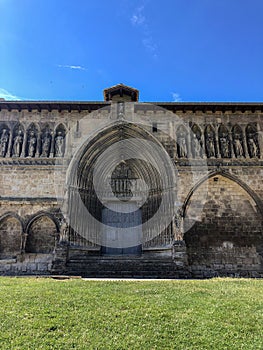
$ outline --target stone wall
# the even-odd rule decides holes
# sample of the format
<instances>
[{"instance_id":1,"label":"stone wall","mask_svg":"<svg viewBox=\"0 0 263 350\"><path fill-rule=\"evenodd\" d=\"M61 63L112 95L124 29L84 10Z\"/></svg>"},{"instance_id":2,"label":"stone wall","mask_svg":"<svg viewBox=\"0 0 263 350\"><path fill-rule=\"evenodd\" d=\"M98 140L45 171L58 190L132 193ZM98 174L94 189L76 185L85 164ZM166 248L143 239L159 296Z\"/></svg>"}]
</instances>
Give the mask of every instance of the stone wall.
<instances>
[{"instance_id":1,"label":"stone wall","mask_svg":"<svg viewBox=\"0 0 263 350\"><path fill-rule=\"evenodd\" d=\"M195 276L226 274L241 274L262 275L263 239L262 235L263 161L263 114L260 109L232 110L227 105L208 108L202 111L195 106L188 106L188 110L180 110L177 104L126 104L121 116L117 104L113 103L110 107L99 108L89 105L92 111L62 110L56 109L49 111L45 108L32 110L4 109L0 110L0 137L1 141L0 170L0 273L35 273L50 272L56 253L56 249L62 217L61 211L72 160L81 150L82 144L96 136L98 131L120 122L138 124L163 146L173 162L176 175L176 184L178 211L182 213L185 231L184 236L188 263ZM144 249L167 247L172 245L174 226L171 224L168 228L151 241L145 243ZM194 217L195 223L192 227L190 223ZM201 213L195 210L202 206Z\"/></svg>"},{"instance_id":2,"label":"stone wall","mask_svg":"<svg viewBox=\"0 0 263 350\"><path fill-rule=\"evenodd\" d=\"M201 184L195 191L187 204L185 222L185 233L184 238L187 246L188 256L188 261L195 273L202 274L204 270L216 271L223 275L227 273L246 275L249 270L254 274L263 270L263 234L262 217L252 197L239 185L233 181L221 175L216 175L207 180L208 183ZM202 207L202 212L197 216L198 207Z\"/></svg>"}]
</instances>

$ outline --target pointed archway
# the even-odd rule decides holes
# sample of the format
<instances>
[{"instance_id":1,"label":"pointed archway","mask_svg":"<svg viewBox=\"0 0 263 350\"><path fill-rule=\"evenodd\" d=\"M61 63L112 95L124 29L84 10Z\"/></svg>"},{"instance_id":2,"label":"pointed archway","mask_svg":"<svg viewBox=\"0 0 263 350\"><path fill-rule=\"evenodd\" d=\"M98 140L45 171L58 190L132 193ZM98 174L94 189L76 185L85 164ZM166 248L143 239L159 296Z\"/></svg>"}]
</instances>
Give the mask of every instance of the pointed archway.
<instances>
[{"instance_id":1,"label":"pointed archway","mask_svg":"<svg viewBox=\"0 0 263 350\"><path fill-rule=\"evenodd\" d=\"M151 242L156 246L162 246L172 244L173 238L173 233L169 226L173 215L173 202L174 170L169 156L164 148L153 136L150 132L135 124L124 122L117 122L99 132L85 143L77 152L73 160L68 173L68 213L70 228L70 243L77 246L98 247L104 247L116 248L116 252L138 253L143 247ZM109 243L109 237L104 230L106 225L114 228L114 238Z\"/></svg>"},{"instance_id":2,"label":"pointed archway","mask_svg":"<svg viewBox=\"0 0 263 350\"><path fill-rule=\"evenodd\" d=\"M263 233L262 206L260 200L252 191L231 175L226 173L214 173L202 181L196 186L188 197L184 207L184 226L185 230L184 237L186 243L189 263L193 269L211 269L223 274L232 273L246 274L250 271L261 271L263 260Z\"/></svg>"}]
</instances>

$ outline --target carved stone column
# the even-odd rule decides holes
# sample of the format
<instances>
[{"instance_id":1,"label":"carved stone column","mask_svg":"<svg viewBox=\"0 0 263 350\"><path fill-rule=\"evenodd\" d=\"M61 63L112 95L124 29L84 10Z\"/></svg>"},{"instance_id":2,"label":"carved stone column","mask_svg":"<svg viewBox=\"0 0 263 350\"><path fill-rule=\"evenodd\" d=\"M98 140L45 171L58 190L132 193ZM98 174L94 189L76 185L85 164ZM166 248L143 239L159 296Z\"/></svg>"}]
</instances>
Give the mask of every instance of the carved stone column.
<instances>
[{"instance_id":1,"label":"carved stone column","mask_svg":"<svg viewBox=\"0 0 263 350\"><path fill-rule=\"evenodd\" d=\"M26 252L25 251L27 240L28 234L25 232L23 232L21 236L21 248L20 246L21 252L22 254Z\"/></svg>"},{"instance_id":2,"label":"carved stone column","mask_svg":"<svg viewBox=\"0 0 263 350\"><path fill-rule=\"evenodd\" d=\"M7 152L6 157L11 157L12 149L13 134L13 130L10 130L9 140Z\"/></svg>"},{"instance_id":3,"label":"carved stone column","mask_svg":"<svg viewBox=\"0 0 263 350\"><path fill-rule=\"evenodd\" d=\"M201 155L200 153L201 158L206 158L206 151L205 146L206 148L205 144L205 140L204 131L201 127L201 134L200 138L201 146Z\"/></svg>"},{"instance_id":4,"label":"carved stone column","mask_svg":"<svg viewBox=\"0 0 263 350\"><path fill-rule=\"evenodd\" d=\"M70 147L69 137L70 133L68 132L70 131L66 132L64 139L64 157L68 157L70 156L69 153L70 149L69 145Z\"/></svg>"},{"instance_id":5,"label":"carved stone column","mask_svg":"<svg viewBox=\"0 0 263 350\"><path fill-rule=\"evenodd\" d=\"M220 148L219 145L218 130L219 129L218 126L215 129L215 143L214 141L215 147L215 157L217 158L221 158Z\"/></svg>"},{"instance_id":6,"label":"carved stone column","mask_svg":"<svg viewBox=\"0 0 263 350\"><path fill-rule=\"evenodd\" d=\"M40 155L41 138L41 135L39 131L37 138L36 150L35 157L39 157Z\"/></svg>"},{"instance_id":7,"label":"carved stone column","mask_svg":"<svg viewBox=\"0 0 263 350\"><path fill-rule=\"evenodd\" d=\"M191 159L192 157L191 140L191 133L187 133L187 155L188 159Z\"/></svg>"},{"instance_id":8,"label":"carved stone column","mask_svg":"<svg viewBox=\"0 0 263 350\"><path fill-rule=\"evenodd\" d=\"M25 157L26 151L27 139L27 135L25 130L23 137L22 151L20 157Z\"/></svg>"},{"instance_id":9,"label":"carved stone column","mask_svg":"<svg viewBox=\"0 0 263 350\"><path fill-rule=\"evenodd\" d=\"M260 159L263 159L263 131L260 130L260 127L258 123L257 126L257 131L258 141L259 151L259 155Z\"/></svg>"},{"instance_id":10,"label":"carved stone column","mask_svg":"<svg viewBox=\"0 0 263 350\"><path fill-rule=\"evenodd\" d=\"M235 158L235 155L233 141L233 136L231 130L228 135L229 135L230 151L230 158Z\"/></svg>"},{"instance_id":11,"label":"carved stone column","mask_svg":"<svg viewBox=\"0 0 263 350\"><path fill-rule=\"evenodd\" d=\"M52 158L54 157L54 141L55 137L54 132L51 132L51 144L49 157Z\"/></svg>"},{"instance_id":12,"label":"carved stone column","mask_svg":"<svg viewBox=\"0 0 263 350\"><path fill-rule=\"evenodd\" d=\"M242 140L244 152L245 158L250 158L248 151L246 139L246 130L245 126L242 126Z\"/></svg>"}]
</instances>

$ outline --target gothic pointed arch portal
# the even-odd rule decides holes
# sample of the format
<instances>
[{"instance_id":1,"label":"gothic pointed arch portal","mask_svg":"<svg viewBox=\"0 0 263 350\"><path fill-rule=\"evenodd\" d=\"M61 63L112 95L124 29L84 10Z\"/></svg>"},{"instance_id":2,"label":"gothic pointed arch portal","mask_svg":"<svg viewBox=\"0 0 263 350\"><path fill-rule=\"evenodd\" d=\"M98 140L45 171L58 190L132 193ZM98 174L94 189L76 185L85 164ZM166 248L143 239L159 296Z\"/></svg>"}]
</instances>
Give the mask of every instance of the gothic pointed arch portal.
<instances>
[{"instance_id":1,"label":"gothic pointed arch portal","mask_svg":"<svg viewBox=\"0 0 263 350\"><path fill-rule=\"evenodd\" d=\"M97 133L94 137L81 147L74 159L68 178L68 213L70 228L70 244L101 248L102 253L117 254L139 254L144 247L151 245L160 247L172 244L173 240L172 223L174 198L176 193L174 169L168 154L163 147L147 130L135 124L124 122L118 122Z\"/></svg>"}]
</instances>

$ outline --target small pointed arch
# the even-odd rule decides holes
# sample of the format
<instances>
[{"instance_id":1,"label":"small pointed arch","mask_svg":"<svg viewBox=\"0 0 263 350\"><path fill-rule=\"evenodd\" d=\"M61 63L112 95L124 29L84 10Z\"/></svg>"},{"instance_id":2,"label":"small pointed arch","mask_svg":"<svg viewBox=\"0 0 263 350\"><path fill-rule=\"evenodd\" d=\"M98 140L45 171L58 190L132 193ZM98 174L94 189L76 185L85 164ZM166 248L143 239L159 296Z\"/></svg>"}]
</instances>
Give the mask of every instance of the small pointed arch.
<instances>
[{"instance_id":1,"label":"small pointed arch","mask_svg":"<svg viewBox=\"0 0 263 350\"><path fill-rule=\"evenodd\" d=\"M200 139L202 135L202 132L200 128L197 124L193 124L191 129L194 134Z\"/></svg>"},{"instance_id":2,"label":"small pointed arch","mask_svg":"<svg viewBox=\"0 0 263 350\"><path fill-rule=\"evenodd\" d=\"M64 123L60 123L56 125L55 126L54 128L55 134L58 130L64 132L65 135L67 132L67 128L65 124Z\"/></svg>"},{"instance_id":3,"label":"small pointed arch","mask_svg":"<svg viewBox=\"0 0 263 350\"><path fill-rule=\"evenodd\" d=\"M222 158L229 158L231 154L230 153L230 144L229 131L227 127L223 124L221 124L218 129L219 148L220 154Z\"/></svg>"},{"instance_id":4,"label":"small pointed arch","mask_svg":"<svg viewBox=\"0 0 263 350\"><path fill-rule=\"evenodd\" d=\"M221 176L233 181L243 188L253 200L255 202L256 206L256 207L263 217L263 203L259 196L245 183L237 177L233 175L226 171L214 171L205 176L194 185L188 194L186 198L182 207L182 216L185 217L186 212L188 204L191 198L194 193L204 182L211 178L216 178L217 176Z\"/></svg>"},{"instance_id":5,"label":"small pointed arch","mask_svg":"<svg viewBox=\"0 0 263 350\"><path fill-rule=\"evenodd\" d=\"M235 124L232 128L232 134L233 136L236 135L242 136L243 135L243 131L240 125L239 124Z\"/></svg>"},{"instance_id":6,"label":"small pointed arch","mask_svg":"<svg viewBox=\"0 0 263 350\"><path fill-rule=\"evenodd\" d=\"M10 130L9 126L5 123L1 123L0 126L0 157L5 157L8 150L8 147L10 135Z\"/></svg>"},{"instance_id":7,"label":"small pointed arch","mask_svg":"<svg viewBox=\"0 0 263 350\"><path fill-rule=\"evenodd\" d=\"M56 126L54 136L54 156L57 157L63 157L65 152L66 131L67 130L64 124L60 123L60 124Z\"/></svg>"},{"instance_id":8,"label":"small pointed arch","mask_svg":"<svg viewBox=\"0 0 263 350\"><path fill-rule=\"evenodd\" d=\"M4 123L0 123L0 134L4 128L5 129L9 131L7 132L10 132L10 127L5 121Z\"/></svg>"},{"instance_id":9,"label":"small pointed arch","mask_svg":"<svg viewBox=\"0 0 263 350\"><path fill-rule=\"evenodd\" d=\"M25 224L24 221L17 213L9 211L10 212L7 212L0 216L0 222L5 219L8 218L14 218L19 221L21 228L21 229L23 232L25 228Z\"/></svg>"},{"instance_id":10,"label":"small pointed arch","mask_svg":"<svg viewBox=\"0 0 263 350\"><path fill-rule=\"evenodd\" d=\"M58 219L53 215L49 212L45 211L40 211L30 217L27 222L25 226L26 233L28 233L29 230L34 221L38 219L43 216L46 216L50 218L54 223L56 227L57 232L59 232L60 228L60 223Z\"/></svg>"},{"instance_id":11,"label":"small pointed arch","mask_svg":"<svg viewBox=\"0 0 263 350\"><path fill-rule=\"evenodd\" d=\"M24 141L25 135L25 128L23 124L21 123L16 123L13 129L12 149L12 157L20 157L22 152L22 146Z\"/></svg>"},{"instance_id":12,"label":"small pointed arch","mask_svg":"<svg viewBox=\"0 0 263 350\"><path fill-rule=\"evenodd\" d=\"M257 128L256 125L250 124L248 124L246 128L246 135L247 145L248 151L250 158L254 158L259 156L260 155L259 148L257 132Z\"/></svg>"},{"instance_id":13,"label":"small pointed arch","mask_svg":"<svg viewBox=\"0 0 263 350\"><path fill-rule=\"evenodd\" d=\"M49 254L53 252L55 247L56 242L58 237L59 227L59 223L52 214L45 212L39 212L30 219L27 224L27 237L25 247L25 251L28 253L38 253Z\"/></svg>"}]
</instances>

